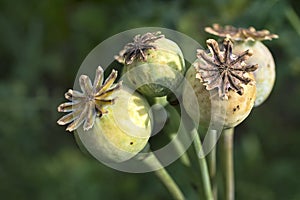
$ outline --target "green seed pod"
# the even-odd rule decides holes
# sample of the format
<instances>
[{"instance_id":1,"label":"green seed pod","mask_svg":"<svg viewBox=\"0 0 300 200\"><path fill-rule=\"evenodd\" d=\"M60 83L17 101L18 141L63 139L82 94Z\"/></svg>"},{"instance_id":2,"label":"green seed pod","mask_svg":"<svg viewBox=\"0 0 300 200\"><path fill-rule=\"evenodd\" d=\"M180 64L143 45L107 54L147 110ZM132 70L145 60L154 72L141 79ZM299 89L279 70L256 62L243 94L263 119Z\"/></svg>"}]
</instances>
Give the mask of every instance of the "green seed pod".
<instances>
[{"instance_id":1,"label":"green seed pod","mask_svg":"<svg viewBox=\"0 0 300 200\"><path fill-rule=\"evenodd\" d=\"M212 117L212 109L218 110L224 108L226 112L220 112L225 116L214 116L221 119L225 119L224 124L224 128L229 128L234 127L241 123L250 113L254 104L256 93L256 88L253 80L254 78L252 72L258 67L255 65L251 66L244 63L244 61L252 54L247 51L237 56L231 53L232 45L229 39L224 41L224 51L220 51L217 41L210 39L206 41L211 53L207 54L204 50L199 50L197 55L198 59L194 65L190 67L185 76L187 82L183 87L183 104L186 111L193 119L198 115L200 116L200 126L204 127L208 127ZM193 102L189 97L191 92L195 93L197 97L197 102ZM194 108L198 103L200 114L196 113ZM186 84L191 84L193 91L189 90Z\"/></svg>"},{"instance_id":2,"label":"green seed pod","mask_svg":"<svg viewBox=\"0 0 300 200\"><path fill-rule=\"evenodd\" d=\"M275 80L275 65L273 57L269 49L260 41L267 40L271 40L279 37L278 35L270 33L268 30L261 30L257 31L254 27L244 28L237 28L232 26L228 26L222 27L216 23L211 27L206 27L205 30L207 32L220 37L229 37L235 44L233 49L233 53L237 54L249 49L253 52L253 56L249 58L246 62L248 65L258 64L258 70L254 71L255 82L256 80L257 93L254 107L262 104L266 100L270 94L273 88Z\"/></svg>"},{"instance_id":3,"label":"green seed pod","mask_svg":"<svg viewBox=\"0 0 300 200\"><path fill-rule=\"evenodd\" d=\"M249 41L245 42L239 42L235 43L235 45L233 49L233 53L237 53L242 52L250 48L253 52L253 56L252 56L245 62L248 64L258 64L258 68L254 73L254 75L256 83L257 91L256 98L254 106L258 106L260 105L267 99L271 92L273 88L275 81L276 76L274 59L270 51L269 50L262 42L258 41L252 42L254 41Z\"/></svg>"},{"instance_id":4,"label":"green seed pod","mask_svg":"<svg viewBox=\"0 0 300 200\"><path fill-rule=\"evenodd\" d=\"M211 98L211 94L206 88L200 80L196 78L197 73L194 67L192 65L188 70L185 77L187 81L187 83L191 85L194 91L189 91L187 86L184 84L183 91L183 103L184 107L187 112L193 119L197 118L196 116L200 117L199 125L204 128L208 127L211 120L212 114L212 107L218 111L224 106L226 109L225 116L219 116L221 120L225 117L224 126L225 128L229 128L234 127L241 123L250 113L254 104L256 90L255 86L250 84L243 86L244 90L244 94L240 95L232 90L230 90L228 100L221 100L218 98ZM197 98L197 102L193 102L189 97L190 92L195 92ZM194 108L197 104L199 107L200 114L196 113ZM219 114L224 114L221 110Z\"/></svg>"},{"instance_id":5,"label":"green seed pod","mask_svg":"<svg viewBox=\"0 0 300 200\"><path fill-rule=\"evenodd\" d=\"M182 52L178 45L174 42L166 38L158 32L159 33L147 33L141 36L139 35L135 36L133 43L130 43L125 46L123 51L120 52L120 56L117 57L118 61L124 63L124 69L123 73L128 81L130 86L131 85L141 93L146 96L153 97L159 97L167 95L171 91L176 89L181 83L183 75L185 71L185 64Z\"/></svg>"},{"instance_id":6,"label":"green seed pod","mask_svg":"<svg viewBox=\"0 0 300 200\"><path fill-rule=\"evenodd\" d=\"M150 117L148 112L150 108L146 100L138 94L127 88L121 86L121 82L113 84L117 77L117 71L113 71L107 79L103 82L103 69L99 66L96 71L96 74L93 86L88 76L80 75L79 82L82 92L70 89L65 95L66 99L71 100L58 106L58 112L71 112L58 120L58 125L64 125L70 123L67 128L68 131L76 131L77 137L80 140L79 145L84 147L96 158L104 162L122 162L127 160L138 154L146 145L151 133L151 126Z\"/></svg>"},{"instance_id":7,"label":"green seed pod","mask_svg":"<svg viewBox=\"0 0 300 200\"><path fill-rule=\"evenodd\" d=\"M150 108L146 100L136 93L132 94L123 88L114 93L113 96L117 98L114 105L107 107L107 113L100 118L96 118L93 128L87 131L80 129L76 130L80 139L87 150L98 159L105 162L123 162L137 155L146 145L151 134L151 127L150 118L148 112Z\"/></svg>"}]
</instances>

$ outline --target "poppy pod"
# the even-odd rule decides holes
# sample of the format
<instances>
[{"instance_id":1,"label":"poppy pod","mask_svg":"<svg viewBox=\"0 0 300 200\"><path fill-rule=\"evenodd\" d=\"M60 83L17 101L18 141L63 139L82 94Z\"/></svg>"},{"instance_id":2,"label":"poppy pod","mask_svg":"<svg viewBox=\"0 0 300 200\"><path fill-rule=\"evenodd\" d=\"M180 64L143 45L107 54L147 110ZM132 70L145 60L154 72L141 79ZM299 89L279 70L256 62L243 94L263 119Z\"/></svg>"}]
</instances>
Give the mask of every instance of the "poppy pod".
<instances>
[{"instance_id":1,"label":"poppy pod","mask_svg":"<svg viewBox=\"0 0 300 200\"><path fill-rule=\"evenodd\" d=\"M258 106L262 104L269 96L274 86L276 76L275 65L273 57L270 51L269 50L262 42L258 41L249 41L245 42L236 42L234 47L233 49L233 53L239 53L244 51L248 49L250 49L253 51L253 55L246 61L244 61L248 64L252 64L256 63L259 66L257 70L253 73L255 78L257 90L256 98L254 106Z\"/></svg>"},{"instance_id":2,"label":"poppy pod","mask_svg":"<svg viewBox=\"0 0 300 200\"><path fill-rule=\"evenodd\" d=\"M128 43L116 58L120 62L124 64L124 69L123 73L126 79L131 86L145 96L154 97L160 97L168 94L179 86L182 80L185 69L185 64L182 52L178 45L174 42L166 38L158 32L154 33L147 33L143 35L138 35L134 37L134 41L132 43Z\"/></svg>"},{"instance_id":3,"label":"poppy pod","mask_svg":"<svg viewBox=\"0 0 300 200\"><path fill-rule=\"evenodd\" d=\"M270 40L278 38L278 35L270 33L268 30L257 30L253 27L245 28L238 28L231 26L227 26L223 27L215 23L212 27L205 27L206 32L225 38L230 38L234 42L233 53L238 54L247 50L251 50L253 54L250 58L245 61L247 64L251 65L258 64L258 69L254 73L254 77L256 82L257 92L255 102L255 106L259 106L267 99L271 92L273 88L276 76L275 71L275 65L273 57L269 49L260 41L266 40Z\"/></svg>"},{"instance_id":4,"label":"poppy pod","mask_svg":"<svg viewBox=\"0 0 300 200\"><path fill-rule=\"evenodd\" d=\"M257 65L249 65L245 64L244 60L251 56L251 52L247 51L237 55L232 54L232 43L228 38L224 42L224 51L221 51L218 44L215 40L209 39L207 43L211 53L207 53L203 50L198 50L197 56L198 58L192 67L190 67L185 76L187 83L191 85L197 97L197 102L191 102L189 95L190 91L184 84L183 91L183 104L188 113L192 116L196 116L194 109L195 103L198 104L200 112L200 125L204 127L208 126L213 115L212 110L217 107L223 107L225 111L221 113L225 116L219 116L220 119L224 118L224 127L229 128L234 127L241 123L249 114L253 107L256 94L256 88L252 71L257 69Z\"/></svg>"},{"instance_id":5,"label":"poppy pod","mask_svg":"<svg viewBox=\"0 0 300 200\"><path fill-rule=\"evenodd\" d=\"M84 132L82 127L76 130L77 133L84 147L95 157L99 160L106 162L122 162L128 160L138 154L146 145L151 134L151 125L149 113L149 106L145 99L136 93L132 93L129 89L122 88L114 93L112 96L117 98L112 106L107 107L107 113L100 118L96 118L94 125L90 130Z\"/></svg>"},{"instance_id":6,"label":"poppy pod","mask_svg":"<svg viewBox=\"0 0 300 200\"><path fill-rule=\"evenodd\" d=\"M143 97L129 89L121 85L121 82L113 84L117 77L117 71L113 71L107 79L103 82L103 71L101 67L97 67L96 74L93 85L90 79L84 75L80 76L79 82L82 92L70 89L65 95L66 99L71 101L58 106L58 112L71 112L58 120L58 125L64 125L70 123L67 128L68 131L75 131L77 135L77 141L95 157L100 160L106 162L122 162L127 160L138 154L146 145L151 134L151 125L149 112L149 106L147 102Z\"/></svg>"}]
</instances>

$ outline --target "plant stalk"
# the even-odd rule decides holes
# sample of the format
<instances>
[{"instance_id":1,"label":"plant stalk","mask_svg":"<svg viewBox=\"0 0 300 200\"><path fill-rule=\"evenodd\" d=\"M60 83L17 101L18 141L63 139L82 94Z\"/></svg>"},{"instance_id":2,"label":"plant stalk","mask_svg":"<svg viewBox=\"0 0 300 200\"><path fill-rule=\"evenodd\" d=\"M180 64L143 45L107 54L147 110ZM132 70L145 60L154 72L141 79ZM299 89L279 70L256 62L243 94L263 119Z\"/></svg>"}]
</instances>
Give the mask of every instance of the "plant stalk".
<instances>
[{"instance_id":1,"label":"plant stalk","mask_svg":"<svg viewBox=\"0 0 300 200\"><path fill-rule=\"evenodd\" d=\"M291 25L295 30L298 34L299 36L300 34L300 19L296 12L295 11L291 6L290 6L285 9L285 15L288 20L289 21Z\"/></svg>"},{"instance_id":2,"label":"plant stalk","mask_svg":"<svg viewBox=\"0 0 300 200\"><path fill-rule=\"evenodd\" d=\"M222 140L223 144L222 147L223 173L225 190L224 196L225 194L225 196L224 200L234 200L235 196L234 174L234 167L233 150L234 128L229 128L231 129L224 129L222 133Z\"/></svg>"},{"instance_id":3,"label":"plant stalk","mask_svg":"<svg viewBox=\"0 0 300 200\"><path fill-rule=\"evenodd\" d=\"M184 200L185 198L182 192L179 187L174 180L167 171L161 164L160 162L155 155L156 154L150 153L150 155L145 159L142 161L146 164L151 168L155 168L159 167L161 168L153 172L156 174L156 175L161 181L169 191L170 193L173 197L173 199L178 200Z\"/></svg>"},{"instance_id":4,"label":"plant stalk","mask_svg":"<svg viewBox=\"0 0 300 200\"><path fill-rule=\"evenodd\" d=\"M178 186L166 170L165 168L158 169L160 170L155 171L155 173L164 184L172 195L175 200L183 200L185 199L181 191Z\"/></svg>"},{"instance_id":5,"label":"plant stalk","mask_svg":"<svg viewBox=\"0 0 300 200\"><path fill-rule=\"evenodd\" d=\"M200 137L197 130L194 128L191 133L194 138L194 141L193 141L197 156L198 156L198 160L200 168L200 171L202 178L206 200L214 200L213 195L211 187L209 172L206 160L204 156L204 155L201 142Z\"/></svg>"},{"instance_id":6,"label":"plant stalk","mask_svg":"<svg viewBox=\"0 0 300 200\"><path fill-rule=\"evenodd\" d=\"M216 161L217 143L217 135L211 132L212 136L210 142L211 142L210 146L215 145L211 152L208 155L208 159L209 173L212 186L212 190L214 198L214 200L217 200L218 196L217 179L217 165Z\"/></svg>"}]
</instances>

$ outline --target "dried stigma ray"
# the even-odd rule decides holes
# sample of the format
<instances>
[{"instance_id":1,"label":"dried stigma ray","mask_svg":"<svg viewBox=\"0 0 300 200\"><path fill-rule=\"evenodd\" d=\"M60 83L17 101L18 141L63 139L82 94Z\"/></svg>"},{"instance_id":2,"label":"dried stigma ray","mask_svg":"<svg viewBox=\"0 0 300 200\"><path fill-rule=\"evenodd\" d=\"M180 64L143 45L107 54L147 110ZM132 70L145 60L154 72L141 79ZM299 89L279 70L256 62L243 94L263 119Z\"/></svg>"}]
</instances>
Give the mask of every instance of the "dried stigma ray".
<instances>
[{"instance_id":1,"label":"dried stigma ray","mask_svg":"<svg viewBox=\"0 0 300 200\"><path fill-rule=\"evenodd\" d=\"M122 83L113 84L117 77L117 71L113 70L103 84L103 69L99 66L96 71L96 72L93 86L89 77L85 75L80 75L79 82L82 92L70 89L65 94L65 98L71 102L62 103L58 107L58 112L70 112L70 113L60 118L57 122L60 125L65 125L71 123L66 130L71 132L78 128L82 123L85 131L93 127L97 115L100 117L106 113L105 106L114 104L115 99L110 99L109 97L113 92L121 87Z\"/></svg>"},{"instance_id":2,"label":"dried stigma ray","mask_svg":"<svg viewBox=\"0 0 300 200\"><path fill-rule=\"evenodd\" d=\"M120 51L119 56L115 56L115 59L121 63L130 64L136 59L140 59L144 61L148 60L147 59L147 55L145 53L146 50L151 49L156 49L156 46L152 44L152 43L161 38L162 38L166 37L160 33L162 32L157 32L151 33L147 33L142 35L138 34L133 38L133 42L129 43Z\"/></svg>"},{"instance_id":3,"label":"dried stigma ray","mask_svg":"<svg viewBox=\"0 0 300 200\"><path fill-rule=\"evenodd\" d=\"M278 35L270 33L267 29L257 31L254 27L244 28L237 28L233 26L228 25L223 27L218 24L213 24L213 26L211 27L207 27L206 26L205 31L209 33L220 37L229 38L233 40L234 41L255 41L260 40L258 41L266 40L270 40L278 38Z\"/></svg>"},{"instance_id":4,"label":"dried stigma ray","mask_svg":"<svg viewBox=\"0 0 300 200\"><path fill-rule=\"evenodd\" d=\"M208 47L210 51L210 54L208 54L203 50L198 50L197 53L198 60L195 64L195 68L197 72L196 77L201 80L206 87L207 90L211 90L215 88L218 88L219 97L224 100L228 100L229 92L231 89L241 95L243 94L243 89L242 84L246 85L254 81L245 75L245 73L251 72L255 71L258 67L258 65L247 65L244 61L248 59L252 54L252 52L248 50L243 52L238 55L232 54L233 45L229 38L225 38L223 45L225 50L221 51L217 42L211 38L206 41Z\"/></svg>"}]
</instances>

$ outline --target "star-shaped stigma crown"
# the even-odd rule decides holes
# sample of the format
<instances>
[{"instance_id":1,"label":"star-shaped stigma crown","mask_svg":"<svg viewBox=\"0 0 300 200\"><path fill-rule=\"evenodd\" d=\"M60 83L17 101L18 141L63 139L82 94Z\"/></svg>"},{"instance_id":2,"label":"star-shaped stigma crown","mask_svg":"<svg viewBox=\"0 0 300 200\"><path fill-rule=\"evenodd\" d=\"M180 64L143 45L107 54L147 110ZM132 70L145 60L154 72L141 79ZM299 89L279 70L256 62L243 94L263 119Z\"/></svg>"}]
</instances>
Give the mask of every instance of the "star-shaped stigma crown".
<instances>
[{"instance_id":1,"label":"star-shaped stigma crown","mask_svg":"<svg viewBox=\"0 0 300 200\"><path fill-rule=\"evenodd\" d=\"M257 30L253 27L245 28L237 28L233 26L228 25L224 27L223 27L218 24L213 24L213 26L211 27L207 27L206 26L205 31L209 33L220 37L229 38L233 40L234 41L243 41L270 40L278 38L279 36L275 34L270 33L270 31L263 29L265 30Z\"/></svg>"},{"instance_id":2,"label":"star-shaped stigma crown","mask_svg":"<svg viewBox=\"0 0 300 200\"><path fill-rule=\"evenodd\" d=\"M115 59L121 63L130 64L136 59L141 59L139 60L145 61L147 60L147 56L145 53L146 50L152 49L156 49L156 46L152 43L161 38L162 38L166 37L160 33L162 32L156 32L152 33L148 33L141 35L139 34L134 37L132 42L129 43L124 46L123 50L121 50L118 56L115 56Z\"/></svg>"},{"instance_id":3,"label":"star-shaped stigma crown","mask_svg":"<svg viewBox=\"0 0 300 200\"><path fill-rule=\"evenodd\" d=\"M218 89L219 97L222 99L227 100L229 95L229 91L232 90L236 92L241 95L243 94L243 89L242 85L246 85L252 82L253 80L245 76L246 73L255 71L258 67L258 65L247 65L244 61L248 59L253 53L249 50L245 51L238 55L232 54L233 45L229 38L225 38L223 45L223 51L220 50L219 45L216 41L212 39L208 39L206 43L210 51L209 55L203 50L197 50L197 55L198 59L195 64L195 68L197 73L196 78L200 79L206 87L207 90Z\"/></svg>"},{"instance_id":4,"label":"star-shaped stigma crown","mask_svg":"<svg viewBox=\"0 0 300 200\"><path fill-rule=\"evenodd\" d=\"M115 98L110 98L111 94L121 87L122 83L113 84L117 77L117 71L113 70L107 79L103 83L104 77L103 70L100 66L96 69L96 73L93 86L89 77L85 75L81 75L79 79L79 84L82 92L70 89L65 94L65 98L71 102L62 103L58 107L58 112L70 112L70 113L60 118L57 122L59 125L63 125L71 123L66 130L71 132L78 128L83 123L83 130L88 130L93 127L96 116L100 117L108 111L105 110L105 106L114 104Z\"/></svg>"}]
</instances>

